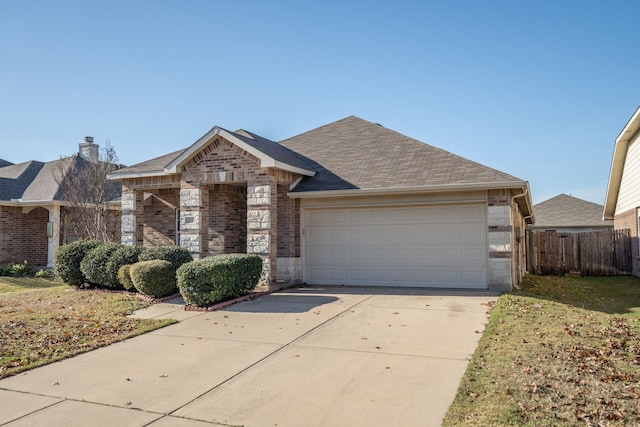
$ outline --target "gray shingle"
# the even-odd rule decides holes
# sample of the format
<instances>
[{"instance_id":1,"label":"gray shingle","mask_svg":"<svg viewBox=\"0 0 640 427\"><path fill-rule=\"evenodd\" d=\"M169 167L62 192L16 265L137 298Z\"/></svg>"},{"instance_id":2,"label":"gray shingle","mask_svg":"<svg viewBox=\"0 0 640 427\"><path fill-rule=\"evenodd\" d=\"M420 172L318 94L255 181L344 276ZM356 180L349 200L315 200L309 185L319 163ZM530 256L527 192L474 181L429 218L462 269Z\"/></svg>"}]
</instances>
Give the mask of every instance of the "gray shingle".
<instances>
[{"instance_id":1,"label":"gray shingle","mask_svg":"<svg viewBox=\"0 0 640 427\"><path fill-rule=\"evenodd\" d=\"M568 227L604 227L608 226L613 227L613 220L602 221L604 206L598 204L564 194L561 194L543 202L534 205L534 210L536 218L535 229L547 228Z\"/></svg>"},{"instance_id":2,"label":"gray shingle","mask_svg":"<svg viewBox=\"0 0 640 427\"><path fill-rule=\"evenodd\" d=\"M0 159L0 168L7 166L13 165L13 163L2 159Z\"/></svg>"},{"instance_id":3,"label":"gray shingle","mask_svg":"<svg viewBox=\"0 0 640 427\"><path fill-rule=\"evenodd\" d=\"M154 172L163 173L165 166L185 151L186 148L167 154L142 162L126 167L120 169L111 173L110 175L115 177L120 174L152 173Z\"/></svg>"},{"instance_id":4,"label":"gray shingle","mask_svg":"<svg viewBox=\"0 0 640 427\"><path fill-rule=\"evenodd\" d=\"M295 188L294 192L350 189L377 189L397 187L424 187L444 185L507 182L523 182L520 179L426 144L374 123L369 122L354 116L343 119L279 142L283 145L313 161L313 169L319 172L313 177L306 177Z\"/></svg>"}]
</instances>

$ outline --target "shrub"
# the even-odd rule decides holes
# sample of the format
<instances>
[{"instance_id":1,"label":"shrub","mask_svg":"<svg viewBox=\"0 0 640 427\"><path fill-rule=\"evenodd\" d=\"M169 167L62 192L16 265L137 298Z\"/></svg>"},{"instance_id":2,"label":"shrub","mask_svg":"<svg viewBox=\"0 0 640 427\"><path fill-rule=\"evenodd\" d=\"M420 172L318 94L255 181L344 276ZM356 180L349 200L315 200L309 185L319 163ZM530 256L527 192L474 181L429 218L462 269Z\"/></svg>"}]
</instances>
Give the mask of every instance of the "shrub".
<instances>
[{"instance_id":1,"label":"shrub","mask_svg":"<svg viewBox=\"0 0 640 427\"><path fill-rule=\"evenodd\" d=\"M80 265L81 270L88 282L93 284L113 288L118 286L117 279L111 276L107 270L106 266L111 256L120 246L118 244L110 242L105 242L90 250L85 256Z\"/></svg>"},{"instance_id":2,"label":"shrub","mask_svg":"<svg viewBox=\"0 0 640 427\"><path fill-rule=\"evenodd\" d=\"M155 246L153 247L144 247L138 258L139 261L145 261L157 259L164 260L171 262L175 271L183 264L193 260L191 253L185 248L178 246Z\"/></svg>"},{"instance_id":3,"label":"shrub","mask_svg":"<svg viewBox=\"0 0 640 427\"><path fill-rule=\"evenodd\" d=\"M177 271L177 281L180 292L187 303L199 306L208 306L227 299L243 295L255 288L259 281L262 270L262 260L258 255L238 254L226 254L206 258L184 264Z\"/></svg>"},{"instance_id":4,"label":"shrub","mask_svg":"<svg viewBox=\"0 0 640 427\"><path fill-rule=\"evenodd\" d=\"M140 246L130 246L120 245L109 257L105 267L108 284L105 285L112 288L123 288L128 289L123 282L119 281L119 270L122 266L137 263L139 255L144 248Z\"/></svg>"},{"instance_id":5,"label":"shrub","mask_svg":"<svg viewBox=\"0 0 640 427\"><path fill-rule=\"evenodd\" d=\"M132 281L130 273L131 264L127 264L120 267L117 274L118 281L124 289L129 290L136 290Z\"/></svg>"},{"instance_id":6,"label":"shrub","mask_svg":"<svg viewBox=\"0 0 640 427\"><path fill-rule=\"evenodd\" d=\"M54 256L54 266L53 271L57 278L65 283L76 286L82 285L86 280L81 270L80 265L87 252L101 244L98 240L78 240L61 247L57 250Z\"/></svg>"},{"instance_id":7,"label":"shrub","mask_svg":"<svg viewBox=\"0 0 640 427\"><path fill-rule=\"evenodd\" d=\"M11 276L12 272L11 271L11 266L9 265L0 265L0 277L5 276Z\"/></svg>"},{"instance_id":8,"label":"shrub","mask_svg":"<svg viewBox=\"0 0 640 427\"><path fill-rule=\"evenodd\" d=\"M10 268L11 266L11 275L15 277L30 276L34 274L34 268L28 264L26 260L22 263L11 263Z\"/></svg>"},{"instance_id":9,"label":"shrub","mask_svg":"<svg viewBox=\"0 0 640 427\"><path fill-rule=\"evenodd\" d=\"M35 277L42 278L51 278L52 276L52 274L51 270L45 269L40 269L35 273Z\"/></svg>"},{"instance_id":10,"label":"shrub","mask_svg":"<svg viewBox=\"0 0 640 427\"><path fill-rule=\"evenodd\" d=\"M130 266L130 274L133 285L140 293L154 297L159 298L173 294L177 291L176 287L175 270L170 261L155 259L157 260L141 261Z\"/></svg>"}]
</instances>

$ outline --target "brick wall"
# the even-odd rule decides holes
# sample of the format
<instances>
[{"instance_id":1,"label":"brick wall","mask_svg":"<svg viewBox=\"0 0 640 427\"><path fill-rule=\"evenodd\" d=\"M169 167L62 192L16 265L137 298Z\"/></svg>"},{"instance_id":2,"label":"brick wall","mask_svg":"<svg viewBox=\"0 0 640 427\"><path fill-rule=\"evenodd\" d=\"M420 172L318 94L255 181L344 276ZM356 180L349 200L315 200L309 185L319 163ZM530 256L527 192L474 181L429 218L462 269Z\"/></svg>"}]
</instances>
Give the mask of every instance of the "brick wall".
<instances>
[{"instance_id":1,"label":"brick wall","mask_svg":"<svg viewBox=\"0 0 640 427\"><path fill-rule=\"evenodd\" d=\"M46 266L48 250L47 225L49 214L46 208L36 208L24 214L22 207L14 207L0 206L0 265L12 262L21 263L26 260L31 265Z\"/></svg>"},{"instance_id":2,"label":"brick wall","mask_svg":"<svg viewBox=\"0 0 640 427\"><path fill-rule=\"evenodd\" d=\"M638 230L638 222L636 209L631 209L614 217L614 229L630 229L631 239L632 261L632 267L633 265L632 274L640 277L640 242Z\"/></svg>"},{"instance_id":3,"label":"brick wall","mask_svg":"<svg viewBox=\"0 0 640 427\"><path fill-rule=\"evenodd\" d=\"M220 184L216 184L211 187L209 195L209 234L208 251L209 255L228 253L246 253L247 225L247 212L246 187Z\"/></svg>"},{"instance_id":4,"label":"brick wall","mask_svg":"<svg viewBox=\"0 0 640 427\"><path fill-rule=\"evenodd\" d=\"M143 246L176 245L177 229L176 210L179 205L180 195L178 188L171 188L167 189L160 189L147 193L144 203L143 236Z\"/></svg>"}]
</instances>

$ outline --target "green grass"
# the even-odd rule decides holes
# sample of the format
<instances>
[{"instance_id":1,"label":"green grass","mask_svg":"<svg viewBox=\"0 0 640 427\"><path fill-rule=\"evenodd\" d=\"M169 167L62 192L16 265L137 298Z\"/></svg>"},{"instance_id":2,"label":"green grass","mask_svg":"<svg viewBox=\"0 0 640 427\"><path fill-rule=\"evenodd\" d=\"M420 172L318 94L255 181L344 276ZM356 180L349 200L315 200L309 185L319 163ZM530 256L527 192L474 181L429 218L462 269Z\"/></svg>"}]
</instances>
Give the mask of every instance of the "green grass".
<instances>
[{"instance_id":1,"label":"green grass","mask_svg":"<svg viewBox=\"0 0 640 427\"><path fill-rule=\"evenodd\" d=\"M62 286L63 284L54 280L49 278L27 277L0 277L0 294L34 289L38 289Z\"/></svg>"},{"instance_id":2,"label":"green grass","mask_svg":"<svg viewBox=\"0 0 640 427\"><path fill-rule=\"evenodd\" d=\"M503 425L536 426L640 425L640 279L635 277L574 278L545 276L527 276L520 291L502 295L493 309L485 331L460 385L455 399L444 420L444 426L498 426Z\"/></svg>"},{"instance_id":3,"label":"green grass","mask_svg":"<svg viewBox=\"0 0 640 427\"><path fill-rule=\"evenodd\" d=\"M150 304L131 294L106 292L95 290L80 290L45 279L25 278L9 278L1 277L0 282L0 379L49 363L91 350L171 324L173 320L134 319L126 316L133 311L145 307Z\"/></svg>"}]
</instances>

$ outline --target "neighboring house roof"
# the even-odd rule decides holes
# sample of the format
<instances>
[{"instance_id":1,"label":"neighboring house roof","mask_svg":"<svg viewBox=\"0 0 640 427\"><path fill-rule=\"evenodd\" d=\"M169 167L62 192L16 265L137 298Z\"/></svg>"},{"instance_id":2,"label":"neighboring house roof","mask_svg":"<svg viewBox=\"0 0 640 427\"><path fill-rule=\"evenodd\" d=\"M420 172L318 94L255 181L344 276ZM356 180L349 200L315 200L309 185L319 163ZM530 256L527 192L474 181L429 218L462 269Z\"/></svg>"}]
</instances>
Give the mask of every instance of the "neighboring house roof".
<instances>
[{"instance_id":1,"label":"neighboring house roof","mask_svg":"<svg viewBox=\"0 0 640 427\"><path fill-rule=\"evenodd\" d=\"M0 159L0 168L7 166L14 164L10 162L2 159Z\"/></svg>"},{"instance_id":2,"label":"neighboring house roof","mask_svg":"<svg viewBox=\"0 0 640 427\"><path fill-rule=\"evenodd\" d=\"M561 194L543 202L534 205L534 209L536 216L536 220L535 225L531 228L542 229L565 228L594 228L598 227L607 228L613 228L613 221L607 220L602 220L602 216L603 206L599 204L574 197L565 194Z\"/></svg>"},{"instance_id":3,"label":"neighboring house roof","mask_svg":"<svg viewBox=\"0 0 640 427\"><path fill-rule=\"evenodd\" d=\"M603 218L606 219L612 219L614 218L626 156L629 143L633 140L640 130L640 108L639 106L616 139L606 195Z\"/></svg>"}]
</instances>

